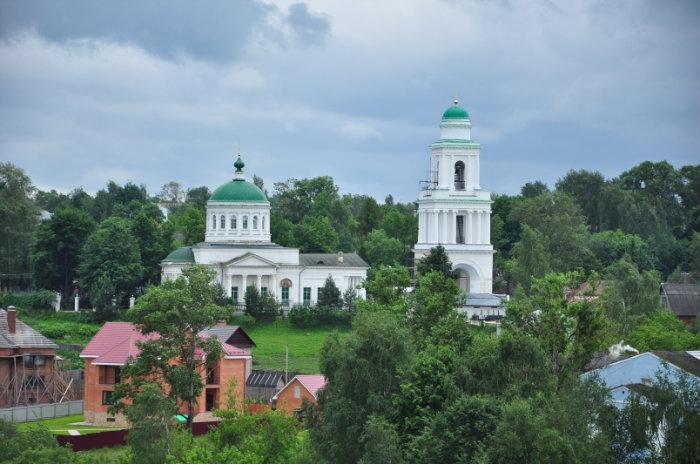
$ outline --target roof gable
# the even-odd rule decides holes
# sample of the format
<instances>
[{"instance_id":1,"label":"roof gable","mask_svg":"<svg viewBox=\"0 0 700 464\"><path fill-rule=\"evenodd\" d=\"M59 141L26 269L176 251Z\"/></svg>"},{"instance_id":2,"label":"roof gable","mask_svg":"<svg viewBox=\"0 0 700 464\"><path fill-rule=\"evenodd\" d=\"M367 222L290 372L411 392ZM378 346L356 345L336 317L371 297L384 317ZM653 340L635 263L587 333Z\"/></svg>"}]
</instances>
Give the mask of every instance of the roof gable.
<instances>
[{"instance_id":1,"label":"roof gable","mask_svg":"<svg viewBox=\"0 0 700 464\"><path fill-rule=\"evenodd\" d=\"M57 345L30 326L16 318L14 333L10 333L7 321L7 311L0 308L0 348L41 348L58 349Z\"/></svg>"},{"instance_id":2,"label":"roof gable","mask_svg":"<svg viewBox=\"0 0 700 464\"><path fill-rule=\"evenodd\" d=\"M274 395L272 399L277 399L279 395L293 384L296 379L316 400L318 391L325 386L326 380L324 376L319 374L314 375L297 375L290 380L281 390Z\"/></svg>"},{"instance_id":3,"label":"roof gable","mask_svg":"<svg viewBox=\"0 0 700 464\"><path fill-rule=\"evenodd\" d=\"M224 264L227 266L234 266L239 267L243 266L254 267L277 267L276 263L250 252L249 252L242 255L232 259Z\"/></svg>"},{"instance_id":4,"label":"roof gable","mask_svg":"<svg viewBox=\"0 0 700 464\"><path fill-rule=\"evenodd\" d=\"M688 284L679 284L661 283L662 291L666 305L678 316L694 316L696 317L700 315L700 285Z\"/></svg>"}]
</instances>

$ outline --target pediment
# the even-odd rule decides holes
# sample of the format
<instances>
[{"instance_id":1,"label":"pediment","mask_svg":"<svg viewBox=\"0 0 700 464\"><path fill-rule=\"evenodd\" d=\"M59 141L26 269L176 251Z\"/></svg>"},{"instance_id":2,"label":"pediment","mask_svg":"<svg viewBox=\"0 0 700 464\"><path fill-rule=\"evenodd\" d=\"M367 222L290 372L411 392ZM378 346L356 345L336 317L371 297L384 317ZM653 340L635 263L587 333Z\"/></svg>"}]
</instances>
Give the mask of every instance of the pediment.
<instances>
[{"instance_id":1,"label":"pediment","mask_svg":"<svg viewBox=\"0 0 700 464\"><path fill-rule=\"evenodd\" d=\"M227 267L277 267L277 264L269 260L249 252L228 261L223 264Z\"/></svg>"}]
</instances>

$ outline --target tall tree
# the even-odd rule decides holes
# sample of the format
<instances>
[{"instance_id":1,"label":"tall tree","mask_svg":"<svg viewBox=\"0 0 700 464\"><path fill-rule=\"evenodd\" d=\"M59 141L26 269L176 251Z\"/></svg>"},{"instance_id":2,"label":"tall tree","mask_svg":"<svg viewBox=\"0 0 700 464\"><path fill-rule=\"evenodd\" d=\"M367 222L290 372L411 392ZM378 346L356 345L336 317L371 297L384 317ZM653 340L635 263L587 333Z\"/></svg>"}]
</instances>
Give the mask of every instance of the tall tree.
<instances>
[{"instance_id":1,"label":"tall tree","mask_svg":"<svg viewBox=\"0 0 700 464\"><path fill-rule=\"evenodd\" d=\"M133 219L130 224L131 232L138 242L142 262L144 270L142 284L154 284L160 282L160 263L174 247L172 238L173 234L173 228L172 224L163 220L163 216L158 207L153 204L145 204L140 210Z\"/></svg>"},{"instance_id":2,"label":"tall tree","mask_svg":"<svg viewBox=\"0 0 700 464\"><path fill-rule=\"evenodd\" d=\"M226 309L214 304L220 292L217 284L212 283L215 273L205 266L195 265L182 270L182 275L175 280L166 281L159 287L151 287L127 313L128 318L138 325L144 334L154 333L160 335L140 343L141 352L138 357L123 369L122 377L129 380L119 385L116 394L118 398L133 398L147 379L155 377L162 379L167 386L167 395L172 399L187 405L187 426L191 425L194 414L194 406L203 389L203 372L206 367L217 362L223 352L217 337L202 338L199 334L202 330L213 325L226 316Z\"/></svg>"},{"instance_id":3,"label":"tall tree","mask_svg":"<svg viewBox=\"0 0 700 464\"><path fill-rule=\"evenodd\" d=\"M543 276L550 271L550 257L547 251L547 245L546 240L540 232L531 228L524 223L520 239L513 248L513 253L514 259L512 267L512 273L515 283L521 285L526 292L529 292L531 284L533 278L538 278Z\"/></svg>"},{"instance_id":4,"label":"tall tree","mask_svg":"<svg viewBox=\"0 0 700 464\"><path fill-rule=\"evenodd\" d=\"M317 304L318 306L334 308L335 309L340 309L342 305L342 300L341 293L330 274L329 274L325 281L320 293L320 295Z\"/></svg>"},{"instance_id":5,"label":"tall tree","mask_svg":"<svg viewBox=\"0 0 700 464\"><path fill-rule=\"evenodd\" d=\"M174 207L182 203L185 199L185 192L182 186L178 182L174 181L170 181L162 186L158 198L159 201L167 205L168 209Z\"/></svg>"},{"instance_id":6,"label":"tall tree","mask_svg":"<svg viewBox=\"0 0 700 464\"><path fill-rule=\"evenodd\" d=\"M381 229L376 229L368 234L363 246L363 254L366 258L371 266L382 264L389 265L398 264L401 260L404 248L401 242L395 238L390 237Z\"/></svg>"},{"instance_id":7,"label":"tall tree","mask_svg":"<svg viewBox=\"0 0 700 464\"><path fill-rule=\"evenodd\" d=\"M294 236L295 242L302 252L307 253L330 253L336 251L338 244L338 235L331 223L328 217L314 217L308 216L303 219L301 223L295 226L294 231Z\"/></svg>"},{"instance_id":8,"label":"tall tree","mask_svg":"<svg viewBox=\"0 0 700 464\"><path fill-rule=\"evenodd\" d=\"M454 272L452 269L452 265L446 252L444 247L442 245L438 245L430 249L430 251L417 262L416 267L417 274L421 275L425 275L433 271L436 271L447 277L454 277Z\"/></svg>"},{"instance_id":9,"label":"tall tree","mask_svg":"<svg viewBox=\"0 0 700 464\"><path fill-rule=\"evenodd\" d=\"M186 198L186 202L200 209L205 209L206 203L211 195L209 188L205 186L201 186L199 187L191 188L187 190Z\"/></svg>"},{"instance_id":10,"label":"tall tree","mask_svg":"<svg viewBox=\"0 0 700 464\"><path fill-rule=\"evenodd\" d=\"M102 222L94 232L89 236L82 249L78 272L81 288L91 290L101 276L107 277L115 287L115 297L119 301L135 293L143 274L143 267L138 243L131 231L128 221L118 218L109 218Z\"/></svg>"},{"instance_id":11,"label":"tall tree","mask_svg":"<svg viewBox=\"0 0 700 464\"><path fill-rule=\"evenodd\" d=\"M379 228L381 222L383 217L383 212L381 208L374 198L367 196L363 196L358 217L358 222L359 232L364 236L374 229Z\"/></svg>"},{"instance_id":12,"label":"tall tree","mask_svg":"<svg viewBox=\"0 0 700 464\"><path fill-rule=\"evenodd\" d=\"M540 181L533 182L528 182L522 186L521 191L521 196L525 198L533 198L543 194L549 192L548 186L544 183Z\"/></svg>"},{"instance_id":13,"label":"tall tree","mask_svg":"<svg viewBox=\"0 0 700 464\"><path fill-rule=\"evenodd\" d=\"M597 171L593 171L581 170L577 171L571 170L562 178L556 182L556 190L568 194L572 196L581 209L593 231L601 231L600 202L602 189L605 184L605 179L601 173Z\"/></svg>"},{"instance_id":14,"label":"tall tree","mask_svg":"<svg viewBox=\"0 0 700 464\"><path fill-rule=\"evenodd\" d=\"M71 207L59 207L49 220L41 222L35 231L32 244L32 256L34 263L34 274L36 283L39 287L60 290L65 299L70 295L77 270L81 250L87 239L95 228L95 223L89 214Z\"/></svg>"}]
</instances>

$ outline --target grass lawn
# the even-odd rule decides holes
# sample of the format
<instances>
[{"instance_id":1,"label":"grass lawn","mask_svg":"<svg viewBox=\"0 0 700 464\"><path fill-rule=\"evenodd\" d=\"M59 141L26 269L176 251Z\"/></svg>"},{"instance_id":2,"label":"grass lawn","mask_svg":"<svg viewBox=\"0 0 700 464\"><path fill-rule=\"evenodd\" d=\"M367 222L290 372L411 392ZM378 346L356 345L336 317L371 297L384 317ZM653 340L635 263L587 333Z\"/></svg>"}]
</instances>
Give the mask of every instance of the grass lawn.
<instances>
[{"instance_id":1,"label":"grass lawn","mask_svg":"<svg viewBox=\"0 0 700 464\"><path fill-rule=\"evenodd\" d=\"M245 329L258 346L253 351L253 361L255 369L264 369L285 370L285 346L289 347L289 368L290 372L311 373L319 373L319 354L325 340L331 333L338 332L341 337L348 335L349 329L345 328L312 328L302 329L293 327L287 320L265 323L259 322Z\"/></svg>"},{"instance_id":2,"label":"grass lawn","mask_svg":"<svg viewBox=\"0 0 700 464\"><path fill-rule=\"evenodd\" d=\"M82 425L71 425L72 423L81 422L85 419L82 414L80 415L74 415L51 419L40 420L16 424L19 430L24 430L35 427L39 424L44 426L56 435L69 435L68 430L75 430L79 431L81 435L119 429L121 427L98 427Z\"/></svg>"},{"instance_id":3,"label":"grass lawn","mask_svg":"<svg viewBox=\"0 0 700 464\"><path fill-rule=\"evenodd\" d=\"M77 452L80 456L89 456L91 462L110 463L127 462L129 461L125 461L129 454L130 450L129 446L117 446Z\"/></svg>"}]
</instances>

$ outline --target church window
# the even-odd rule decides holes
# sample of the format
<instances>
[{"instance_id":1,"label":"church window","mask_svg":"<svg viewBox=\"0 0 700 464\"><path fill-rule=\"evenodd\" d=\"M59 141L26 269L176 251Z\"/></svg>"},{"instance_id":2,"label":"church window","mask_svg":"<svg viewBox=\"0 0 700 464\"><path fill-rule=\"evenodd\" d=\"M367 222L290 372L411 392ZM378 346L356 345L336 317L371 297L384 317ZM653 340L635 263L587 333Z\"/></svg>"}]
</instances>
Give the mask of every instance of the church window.
<instances>
[{"instance_id":1,"label":"church window","mask_svg":"<svg viewBox=\"0 0 700 464\"><path fill-rule=\"evenodd\" d=\"M456 190L465 190L465 165L463 161L459 161L455 163L454 176L454 184Z\"/></svg>"},{"instance_id":2,"label":"church window","mask_svg":"<svg viewBox=\"0 0 700 464\"><path fill-rule=\"evenodd\" d=\"M265 295L268 291L268 288L263 286L262 285L260 291L261 295Z\"/></svg>"},{"instance_id":3,"label":"church window","mask_svg":"<svg viewBox=\"0 0 700 464\"><path fill-rule=\"evenodd\" d=\"M465 243L464 224L464 216L459 214L456 218L456 243L460 243L461 244Z\"/></svg>"},{"instance_id":4,"label":"church window","mask_svg":"<svg viewBox=\"0 0 700 464\"><path fill-rule=\"evenodd\" d=\"M262 216L261 218L262 226L262 230L265 230L265 216Z\"/></svg>"},{"instance_id":5,"label":"church window","mask_svg":"<svg viewBox=\"0 0 700 464\"><path fill-rule=\"evenodd\" d=\"M253 218L253 229L257 229L258 227L258 218L259 217L255 216Z\"/></svg>"},{"instance_id":6,"label":"church window","mask_svg":"<svg viewBox=\"0 0 700 464\"><path fill-rule=\"evenodd\" d=\"M243 216L242 225L244 230L248 228L248 218L247 216Z\"/></svg>"},{"instance_id":7,"label":"church window","mask_svg":"<svg viewBox=\"0 0 700 464\"><path fill-rule=\"evenodd\" d=\"M236 302L238 302L238 288L237 286L233 286L232 288L231 286L231 298Z\"/></svg>"},{"instance_id":8,"label":"church window","mask_svg":"<svg viewBox=\"0 0 700 464\"><path fill-rule=\"evenodd\" d=\"M320 287L318 288L317 289L317 300L318 302L321 298L323 289L324 288Z\"/></svg>"},{"instance_id":9,"label":"church window","mask_svg":"<svg viewBox=\"0 0 700 464\"><path fill-rule=\"evenodd\" d=\"M225 229L225 217L226 216L222 215L220 217L220 227L221 229Z\"/></svg>"},{"instance_id":10,"label":"church window","mask_svg":"<svg viewBox=\"0 0 700 464\"><path fill-rule=\"evenodd\" d=\"M237 227L237 218L235 215L231 217L231 229L236 229Z\"/></svg>"},{"instance_id":11,"label":"church window","mask_svg":"<svg viewBox=\"0 0 700 464\"><path fill-rule=\"evenodd\" d=\"M282 287L281 290L281 299L282 305L287 306L289 305L289 288L287 287Z\"/></svg>"},{"instance_id":12,"label":"church window","mask_svg":"<svg viewBox=\"0 0 700 464\"><path fill-rule=\"evenodd\" d=\"M215 229L216 229L217 221L216 215L213 215L212 218L212 228Z\"/></svg>"},{"instance_id":13,"label":"church window","mask_svg":"<svg viewBox=\"0 0 700 464\"><path fill-rule=\"evenodd\" d=\"M311 301L311 288L309 287L304 287L303 290L303 304L306 306L310 305Z\"/></svg>"}]
</instances>

